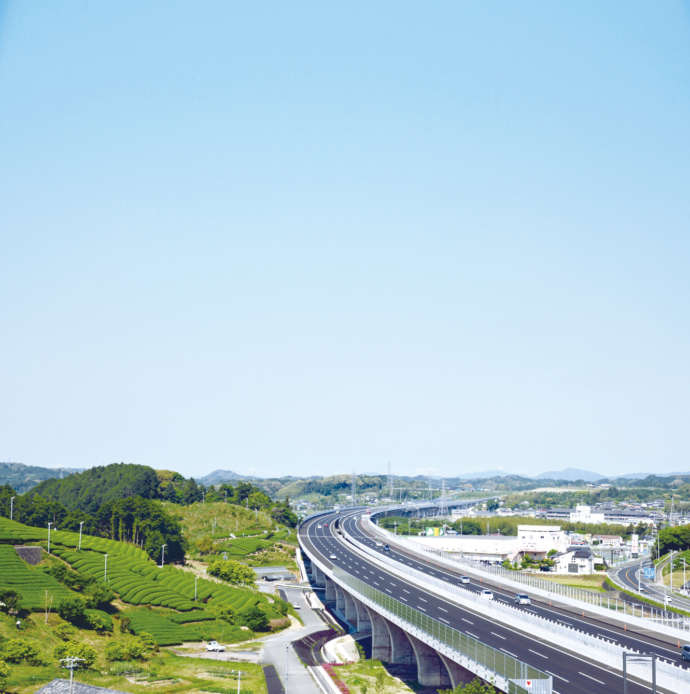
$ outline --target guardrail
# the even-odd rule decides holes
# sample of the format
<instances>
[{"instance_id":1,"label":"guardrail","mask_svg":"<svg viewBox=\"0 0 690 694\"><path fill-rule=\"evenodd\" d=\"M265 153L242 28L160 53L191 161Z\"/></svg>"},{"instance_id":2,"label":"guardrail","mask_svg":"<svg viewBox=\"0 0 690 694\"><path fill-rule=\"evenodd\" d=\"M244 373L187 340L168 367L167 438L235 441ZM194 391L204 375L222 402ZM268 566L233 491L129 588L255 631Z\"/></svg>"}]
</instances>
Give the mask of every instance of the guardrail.
<instances>
[{"instance_id":1,"label":"guardrail","mask_svg":"<svg viewBox=\"0 0 690 694\"><path fill-rule=\"evenodd\" d=\"M429 616L420 611L373 587L341 568L327 566L309 551L299 538L302 549L321 572L357 598L361 602L377 612L390 621L455 662L509 694L552 694L552 677L544 672ZM531 689L526 686L527 680L531 680Z\"/></svg>"}]
</instances>

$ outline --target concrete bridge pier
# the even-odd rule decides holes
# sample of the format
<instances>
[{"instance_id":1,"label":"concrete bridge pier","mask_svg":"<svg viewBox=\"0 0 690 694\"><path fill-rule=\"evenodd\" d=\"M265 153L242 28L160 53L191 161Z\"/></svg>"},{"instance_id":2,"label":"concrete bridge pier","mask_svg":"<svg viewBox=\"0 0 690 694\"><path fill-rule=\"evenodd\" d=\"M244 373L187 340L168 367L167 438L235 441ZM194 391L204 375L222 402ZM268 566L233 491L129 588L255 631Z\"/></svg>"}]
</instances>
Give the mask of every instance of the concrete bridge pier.
<instances>
[{"instance_id":1,"label":"concrete bridge pier","mask_svg":"<svg viewBox=\"0 0 690 694\"><path fill-rule=\"evenodd\" d=\"M352 625L355 631L359 630L358 629L358 622L357 609L354 600L349 593L345 592L344 594L345 602L345 618L348 623Z\"/></svg>"},{"instance_id":2,"label":"concrete bridge pier","mask_svg":"<svg viewBox=\"0 0 690 694\"><path fill-rule=\"evenodd\" d=\"M358 600L354 600L357 616L357 624L359 632L370 632L372 628L368 610L365 605Z\"/></svg>"},{"instance_id":3,"label":"concrete bridge pier","mask_svg":"<svg viewBox=\"0 0 690 694\"><path fill-rule=\"evenodd\" d=\"M404 631L399 627L391 622L384 620L385 625L388 630L391 647L391 653L390 662L396 664L416 664L416 659L415 654L408 637Z\"/></svg>"},{"instance_id":4,"label":"concrete bridge pier","mask_svg":"<svg viewBox=\"0 0 690 694\"><path fill-rule=\"evenodd\" d=\"M476 675L454 661L439 653L439 656L446 668L451 682L451 688L455 689L459 685L471 682L476 676Z\"/></svg>"},{"instance_id":5,"label":"concrete bridge pier","mask_svg":"<svg viewBox=\"0 0 690 694\"><path fill-rule=\"evenodd\" d=\"M335 584L336 602L336 609L344 613L345 607L345 593L341 587L337 584Z\"/></svg>"},{"instance_id":6,"label":"concrete bridge pier","mask_svg":"<svg viewBox=\"0 0 690 694\"><path fill-rule=\"evenodd\" d=\"M436 687L451 686L451 679L447 669L439 654L435 650L412 635L408 635L411 644L415 654L417 666L417 676L418 682L424 686Z\"/></svg>"},{"instance_id":7,"label":"concrete bridge pier","mask_svg":"<svg viewBox=\"0 0 690 694\"><path fill-rule=\"evenodd\" d=\"M332 603L336 602L336 598L335 583L329 578L324 576L325 580L325 603Z\"/></svg>"},{"instance_id":8,"label":"concrete bridge pier","mask_svg":"<svg viewBox=\"0 0 690 694\"><path fill-rule=\"evenodd\" d=\"M374 611L367 608L369 619L371 624L372 638L372 658L380 660L384 662L392 662L391 643L391 637L384 618Z\"/></svg>"},{"instance_id":9,"label":"concrete bridge pier","mask_svg":"<svg viewBox=\"0 0 690 694\"><path fill-rule=\"evenodd\" d=\"M325 581L326 577L325 576L316 565L313 565L313 580L315 584L320 587L325 587Z\"/></svg>"}]
</instances>

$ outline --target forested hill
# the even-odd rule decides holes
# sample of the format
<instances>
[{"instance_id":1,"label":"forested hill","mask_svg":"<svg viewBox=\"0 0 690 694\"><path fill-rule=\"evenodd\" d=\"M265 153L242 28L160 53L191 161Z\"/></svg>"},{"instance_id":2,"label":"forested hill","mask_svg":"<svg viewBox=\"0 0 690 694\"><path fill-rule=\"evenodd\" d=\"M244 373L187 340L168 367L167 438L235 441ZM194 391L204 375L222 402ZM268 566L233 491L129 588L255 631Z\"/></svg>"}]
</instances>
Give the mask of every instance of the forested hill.
<instances>
[{"instance_id":1,"label":"forested hill","mask_svg":"<svg viewBox=\"0 0 690 694\"><path fill-rule=\"evenodd\" d=\"M72 475L64 479L46 480L30 490L29 497L38 495L56 502L69 509L76 509L93 514L104 503L130 497L138 496L147 499L164 499L186 503L191 503L201 499L202 493L197 484L192 480L187 480L179 474L166 471L157 472L148 466L133 464L119 463L89 469L81 473Z\"/></svg>"},{"instance_id":2,"label":"forested hill","mask_svg":"<svg viewBox=\"0 0 690 694\"><path fill-rule=\"evenodd\" d=\"M31 466L20 463L10 462L0 462L0 484L8 484L19 493L24 493L44 480L55 478L61 478L67 475L83 471L81 468L48 468L36 466Z\"/></svg>"}]
</instances>

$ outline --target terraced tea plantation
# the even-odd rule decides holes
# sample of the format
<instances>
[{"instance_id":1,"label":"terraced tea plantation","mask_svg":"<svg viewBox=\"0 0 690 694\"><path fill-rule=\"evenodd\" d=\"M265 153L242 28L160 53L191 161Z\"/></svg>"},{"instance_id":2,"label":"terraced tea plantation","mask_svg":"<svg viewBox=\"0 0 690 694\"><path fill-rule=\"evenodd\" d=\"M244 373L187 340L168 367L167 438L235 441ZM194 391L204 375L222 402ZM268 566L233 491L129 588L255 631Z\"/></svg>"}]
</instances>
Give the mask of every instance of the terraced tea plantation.
<instances>
[{"instance_id":1,"label":"terraced tea plantation","mask_svg":"<svg viewBox=\"0 0 690 694\"><path fill-rule=\"evenodd\" d=\"M46 599L54 605L62 599L73 593L51 576L37 568L29 566L25 561L18 556L13 545L0 544L0 587L6 589L13 589L21 595L20 607L29 610L40 610L46 607Z\"/></svg>"},{"instance_id":2,"label":"terraced tea plantation","mask_svg":"<svg viewBox=\"0 0 690 694\"><path fill-rule=\"evenodd\" d=\"M212 638L234 641L248 637L247 632L216 618L215 611L228 605L236 614L256 605L271 619L278 619L282 616L262 593L245 588L238 588L200 578L197 583L197 597L195 601L195 575L173 566L158 567L144 552L133 545L84 535L81 550L77 549L79 539L78 532L56 531L51 533L51 553L63 560L80 573L101 580L106 579L109 586L123 602L137 606L152 606L169 610L124 611L131 618L134 631L150 631L161 645ZM0 567L0 587L15 588L22 596L22 606L33 611L45 606L45 590L50 589L55 604L71 591L37 568L30 567L17 555L12 544L31 542L47 547L47 530L32 528L0 517L0 544Z\"/></svg>"}]
</instances>

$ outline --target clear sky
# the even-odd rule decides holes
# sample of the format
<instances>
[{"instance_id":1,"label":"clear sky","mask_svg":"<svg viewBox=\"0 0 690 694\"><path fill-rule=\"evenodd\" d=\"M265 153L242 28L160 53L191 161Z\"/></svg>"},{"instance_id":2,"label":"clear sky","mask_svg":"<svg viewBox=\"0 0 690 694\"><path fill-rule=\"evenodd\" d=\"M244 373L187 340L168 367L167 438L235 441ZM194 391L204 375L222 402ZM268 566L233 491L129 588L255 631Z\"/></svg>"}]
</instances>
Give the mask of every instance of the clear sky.
<instances>
[{"instance_id":1,"label":"clear sky","mask_svg":"<svg viewBox=\"0 0 690 694\"><path fill-rule=\"evenodd\" d=\"M200 476L218 467L258 475L384 472L447 474L499 468L528 474L572 465L603 473L690 470L690 4L682 2L391 2L361 3L91 2L47 1L0 3L0 459L46 466L89 466L125 460Z\"/></svg>"}]
</instances>

